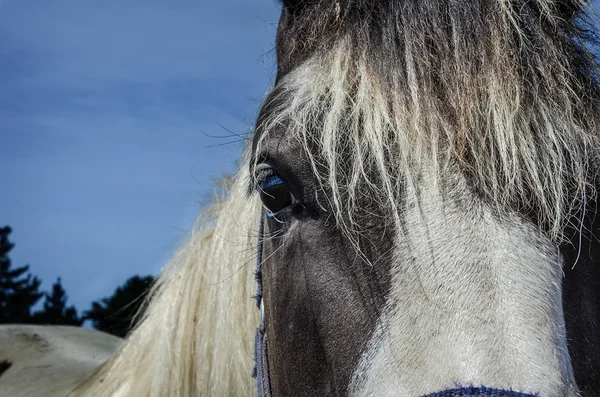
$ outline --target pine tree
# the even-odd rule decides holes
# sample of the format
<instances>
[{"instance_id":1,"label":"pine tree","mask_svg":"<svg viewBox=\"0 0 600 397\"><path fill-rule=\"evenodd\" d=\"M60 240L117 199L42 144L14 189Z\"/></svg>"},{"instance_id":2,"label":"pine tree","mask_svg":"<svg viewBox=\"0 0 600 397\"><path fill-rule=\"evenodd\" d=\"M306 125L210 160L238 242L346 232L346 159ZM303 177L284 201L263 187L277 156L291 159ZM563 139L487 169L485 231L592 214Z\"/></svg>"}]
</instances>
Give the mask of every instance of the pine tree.
<instances>
[{"instance_id":1,"label":"pine tree","mask_svg":"<svg viewBox=\"0 0 600 397\"><path fill-rule=\"evenodd\" d=\"M110 333L120 337L125 337L133 327L133 321L136 315L144 303L146 295L155 278L151 276L142 277L138 276L133 276L125 282L123 286L117 288L113 295L100 301L96 301L92 303L92 308L84 314L84 318L92 321L94 328Z\"/></svg>"},{"instance_id":2,"label":"pine tree","mask_svg":"<svg viewBox=\"0 0 600 397\"><path fill-rule=\"evenodd\" d=\"M42 294L39 289L41 283L39 279L28 273L29 267L28 265L16 268L11 268L11 263L8 253L14 248L14 244L9 241L8 236L13 230L7 226L0 229L0 323L28 323L32 321L31 310L32 306L41 298Z\"/></svg>"},{"instance_id":3,"label":"pine tree","mask_svg":"<svg viewBox=\"0 0 600 397\"><path fill-rule=\"evenodd\" d=\"M34 314L34 321L39 324L73 325L80 326L84 319L80 319L74 306L67 307L67 295L62 285L61 280L59 277L52 287L52 292L49 294L45 294L45 301L43 306L43 310Z\"/></svg>"}]
</instances>

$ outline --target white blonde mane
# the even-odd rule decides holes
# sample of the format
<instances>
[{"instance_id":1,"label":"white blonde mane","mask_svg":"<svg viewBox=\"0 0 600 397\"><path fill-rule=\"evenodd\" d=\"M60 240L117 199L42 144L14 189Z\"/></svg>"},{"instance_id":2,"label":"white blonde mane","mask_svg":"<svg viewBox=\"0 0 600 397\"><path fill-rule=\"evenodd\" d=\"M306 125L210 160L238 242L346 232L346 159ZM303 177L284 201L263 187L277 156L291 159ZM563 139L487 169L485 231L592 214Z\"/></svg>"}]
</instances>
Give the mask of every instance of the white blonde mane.
<instances>
[{"instance_id":1,"label":"white blonde mane","mask_svg":"<svg viewBox=\"0 0 600 397\"><path fill-rule=\"evenodd\" d=\"M247 198L248 176L247 167L243 167L231 186L226 186L223 190L229 191L227 197L216 197L215 203L203 211L187 241L178 251L155 285L151 294L151 302L139 325L128 337L121 349L89 379L69 396L101 397L116 396L153 397L180 396L248 396L255 392L251 376L253 365L253 339L258 320L256 304L251 298L255 293L256 285L252 276L255 264L260 205L256 198Z\"/></svg>"}]
</instances>

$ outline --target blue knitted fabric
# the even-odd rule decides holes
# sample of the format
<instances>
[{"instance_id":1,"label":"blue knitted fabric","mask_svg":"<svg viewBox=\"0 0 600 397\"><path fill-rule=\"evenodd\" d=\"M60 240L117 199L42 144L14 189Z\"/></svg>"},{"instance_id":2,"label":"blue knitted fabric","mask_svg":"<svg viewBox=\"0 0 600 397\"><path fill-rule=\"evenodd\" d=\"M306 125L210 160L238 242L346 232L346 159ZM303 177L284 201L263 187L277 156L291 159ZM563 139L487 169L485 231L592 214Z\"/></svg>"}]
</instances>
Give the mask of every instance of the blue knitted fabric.
<instances>
[{"instance_id":1,"label":"blue knitted fabric","mask_svg":"<svg viewBox=\"0 0 600 397\"><path fill-rule=\"evenodd\" d=\"M427 395L421 397L538 397L537 394L528 394L507 390L497 389L482 386L478 387L464 387L446 390Z\"/></svg>"}]
</instances>

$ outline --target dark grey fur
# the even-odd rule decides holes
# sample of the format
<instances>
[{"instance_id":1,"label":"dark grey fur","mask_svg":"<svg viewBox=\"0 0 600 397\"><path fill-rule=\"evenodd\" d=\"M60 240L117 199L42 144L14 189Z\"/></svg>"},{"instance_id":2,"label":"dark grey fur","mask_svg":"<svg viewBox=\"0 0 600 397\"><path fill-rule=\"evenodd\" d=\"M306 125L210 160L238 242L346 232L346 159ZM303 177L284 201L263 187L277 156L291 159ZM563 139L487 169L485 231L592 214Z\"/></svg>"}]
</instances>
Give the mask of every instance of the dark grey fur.
<instances>
[{"instance_id":1,"label":"dark grey fur","mask_svg":"<svg viewBox=\"0 0 600 397\"><path fill-rule=\"evenodd\" d=\"M369 211L371 221L364 224L365 235L360 241L361 249L376 266L365 266L364 259L357 256L355 248L333 225L329 210L318 203L316 192L320 191L309 164L299 154L293 140L286 139L285 129L270 131L268 143L257 156L277 170L303 206L302 210L279 218L283 223L267 217L264 240L262 269L266 332L268 336L269 360L273 396L345 396L353 373L376 325L379 308L383 305L390 282L391 249L393 241L392 228L381 220L386 218L372 203L365 203L365 220Z\"/></svg>"}]
</instances>

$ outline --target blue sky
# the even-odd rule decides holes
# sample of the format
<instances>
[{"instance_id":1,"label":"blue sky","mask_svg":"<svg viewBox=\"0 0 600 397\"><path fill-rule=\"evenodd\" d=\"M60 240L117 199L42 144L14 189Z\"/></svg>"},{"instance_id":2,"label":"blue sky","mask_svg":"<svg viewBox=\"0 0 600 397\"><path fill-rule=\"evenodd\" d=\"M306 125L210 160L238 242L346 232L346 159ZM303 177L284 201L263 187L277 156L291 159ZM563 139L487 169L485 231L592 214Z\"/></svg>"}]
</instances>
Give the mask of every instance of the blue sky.
<instances>
[{"instance_id":1,"label":"blue sky","mask_svg":"<svg viewBox=\"0 0 600 397\"><path fill-rule=\"evenodd\" d=\"M81 310L89 308L91 302L108 295L133 274L157 274L193 224L194 219L212 192L212 182L224 173L233 173L242 144L219 145L232 140L207 137L228 135L224 127L242 135L250 129L263 94L267 91L275 72L273 47L279 8L274 0L0 0L0 224L13 226L12 240L17 244L11 255L14 265L30 264L32 272L42 278L45 291L60 276L72 302Z\"/></svg>"},{"instance_id":2,"label":"blue sky","mask_svg":"<svg viewBox=\"0 0 600 397\"><path fill-rule=\"evenodd\" d=\"M275 72L273 48L279 8L274 0L0 0L0 182L0 225L12 226L11 240L17 245L10 255L14 265L31 264L31 271L42 279L45 291L60 276L71 301L81 310L87 309L92 301L111 294L114 289L133 274L156 274L174 251L211 193L213 181L225 173L232 173L241 148L241 143L216 146L233 140L207 137L229 135L223 127L238 133L248 133L264 93L268 90Z\"/></svg>"}]
</instances>

